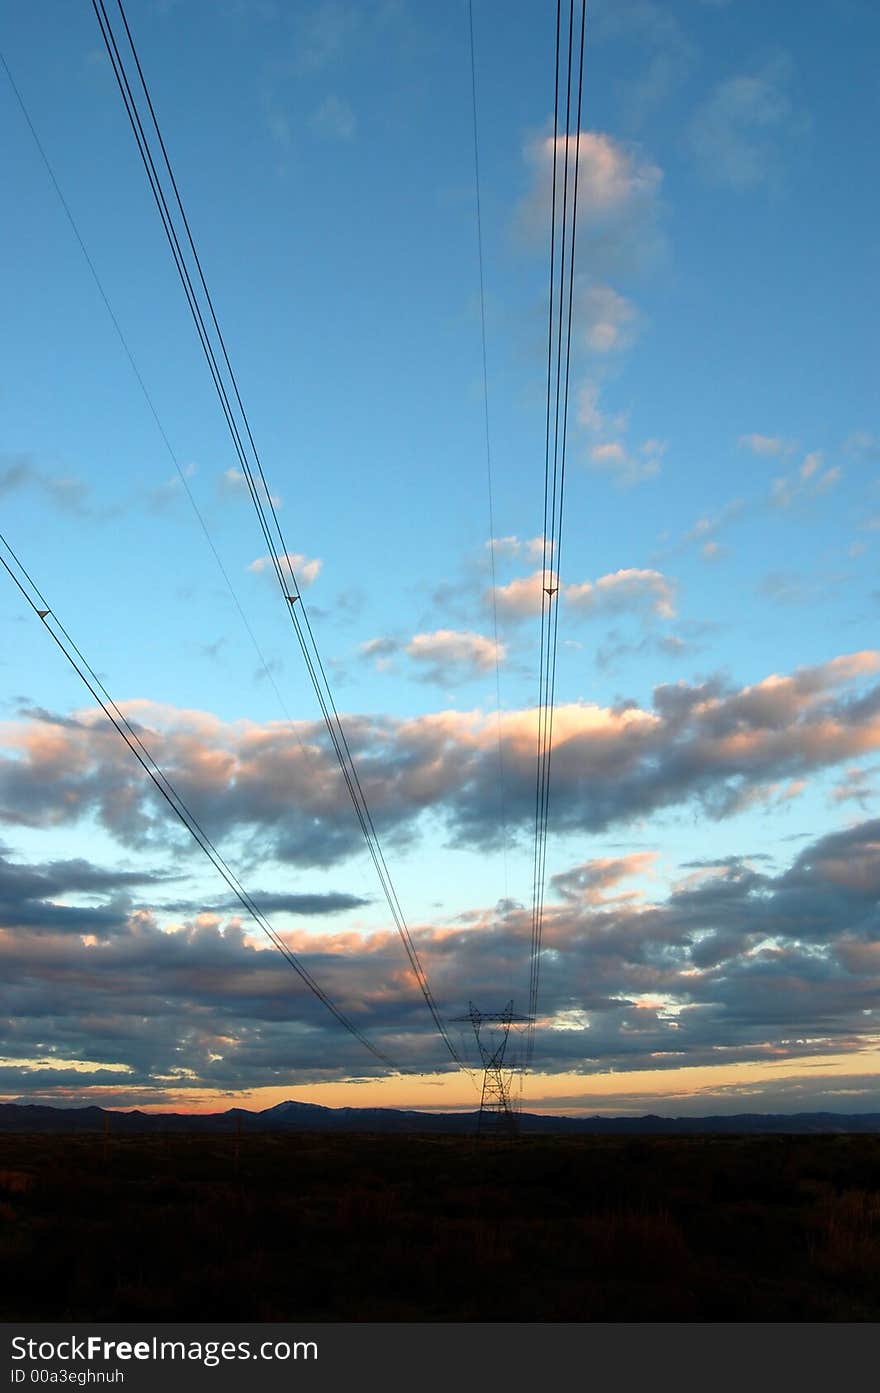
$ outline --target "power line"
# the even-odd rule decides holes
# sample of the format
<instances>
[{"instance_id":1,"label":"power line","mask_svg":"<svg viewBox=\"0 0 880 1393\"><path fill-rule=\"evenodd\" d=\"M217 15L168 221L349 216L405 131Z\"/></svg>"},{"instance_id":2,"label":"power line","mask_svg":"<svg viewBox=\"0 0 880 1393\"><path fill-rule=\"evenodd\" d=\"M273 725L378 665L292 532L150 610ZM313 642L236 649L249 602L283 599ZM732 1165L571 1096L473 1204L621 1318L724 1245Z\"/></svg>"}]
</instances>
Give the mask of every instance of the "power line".
<instances>
[{"instance_id":1,"label":"power line","mask_svg":"<svg viewBox=\"0 0 880 1393\"><path fill-rule=\"evenodd\" d=\"M535 1019L540 975L550 797L550 781L557 656L562 532L569 391L581 117L582 109L586 0L581 0L575 134L572 142L572 74L576 35L574 0L570 0L567 42L562 46L562 0L557 0L556 46L547 371L547 403L545 429L544 515L536 782L536 792L528 1029L526 1058L530 1064L534 1050ZM566 52L564 154L560 158L560 83L562 51ZM557 274L557 215L561 164L561 227ZM569 166L572 143L575 149L571 206L569 211Z\"/></svg>"},{"instance_id":2,"label":"power line","mask_svg":"<svg viewBox=\"0 0 880 1393\"><path fill-rule=\"evenodd\" d=\"M555 54L555 76L549 284L548 297L549 309L547 351L544 492L542 539L543 546L538 704L537 709L537 744L534 849L533 858L533 899L530 954L529 1011L532 1015L537 995L536 973L539 948L538 889L542 826L543 752L544 645L546 637L545 613L548 584L547 552L550 428L552 392L553 327L553 311L555 288L557 150L558 146L561 24L561 0L557 0ZM531 1026L527 1034L526 1063L530 1058L533 1047Z\"/></svg>"},{"instance_id":3,"label":"power line","mask_svg":"<svg viewBox=\"0 0 880 1393\"><path fill-rule=\"evenodd\" d=\"M0 51L0 60L46 171L62 207L111 322L162 440L227 588L257 655L261 667L272 687L286 717L293 725L293 719L285 703L263 652L236 592L193 493L130 348L50 161L4 55Z\"/></svg>"},{"instance_id":4,"label":"power line","mask_svg":"<svg viewBox=\"0 0 880 1393\"><path fill-rule=\"evenodd\" d=\"M544 668L545 643L549 636L546 629L546 602L549 597L547 556L550 434L552 390L553 334L555 288L557 180L557 161L559 113L561 22L561 0L557 0L555 54L555 75L549 283L548 299L549 305L547 352L544 491L542 535L543 556L542 565L541 616L539 671L539 686L537 710L537 744L533 881L533 898L530 955L529 1012L533 1016L537 993L537 976L540 938L539 929L539 877L543 824L544 756ZM526 1063L530 1061L533 1048L533 1026L529 1026L526 1045Z\"/></svg>"},{"instance_id":5,"label":"power line","mask_svg":"<svg viewBox=\"0 0 880 1393\"><path fill-rule=\"evenodd\" d=\"M91 1L127 114L211 375L247 484L269 555L334 751L384 895L414 975L440 1035L454 1063L464 1067L441 1018L398 899L318 648L254 439L165 144L121 0L117 4L164 163L228 378L241 426L218 359L144 125L103 0ZM245 437L256 468L256 475L245 445Z\"/></svg>"},{"instance_id":6,"label":"power line","mask_svg":"<svg viewBox=\"0 0 880 1393\"><path fill-rule=\"evenodd\" d=\"M498 763L499 769L498 792L503 854L505 899L509 898L507 868L507 824L505 790L505 774L501 725L501 693L495 543L494 503L487 360L486 307L482 223L475 53L473 13L473 0L468 0L468 9L473 132L475 203L479 273L482 360L482 378L484 413L486 469L488 500L490 571L495 665Z\"/></svg>"},{"instance_id":7,"label":"power line","mask_svg":"<svg viewBox=\"0 0 880 1393\"><path fill-rule=\"evenodd\" d=\"M345 1015L283 940L223 858L210 838L160 767L139 735L112 697L66 629L4 535L0 532L0 543L12 559L14 569L1 553L0 562L28 604L126 744L160 794L211 862L245 909L309 989L342 1026L381 1063L397 1072L404 1072Z\"/></svg>"}]
</instances>

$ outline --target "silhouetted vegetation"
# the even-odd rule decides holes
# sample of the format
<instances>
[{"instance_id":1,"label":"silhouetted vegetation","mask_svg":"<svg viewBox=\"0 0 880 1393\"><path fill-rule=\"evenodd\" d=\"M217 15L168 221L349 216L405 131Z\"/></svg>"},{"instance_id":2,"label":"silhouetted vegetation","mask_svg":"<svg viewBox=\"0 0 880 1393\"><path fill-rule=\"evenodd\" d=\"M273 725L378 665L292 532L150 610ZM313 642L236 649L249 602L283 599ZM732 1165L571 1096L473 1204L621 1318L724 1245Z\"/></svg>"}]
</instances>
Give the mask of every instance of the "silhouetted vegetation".
<instances>
[{"instance_id":1,"label":"silhouetted vegetation","mask_svg":"<svg viewBox=\"0 0 880 1393\"><path fill-rule=\"evenodd\" d=\"M880 1319L880 1136L524 1137L512 1142L451 1137L301 1134L124 1136L13 1134L0 1137L0 1320L20 1320L663 1321L875 1321Z\"/></svg>"}]
</instances>

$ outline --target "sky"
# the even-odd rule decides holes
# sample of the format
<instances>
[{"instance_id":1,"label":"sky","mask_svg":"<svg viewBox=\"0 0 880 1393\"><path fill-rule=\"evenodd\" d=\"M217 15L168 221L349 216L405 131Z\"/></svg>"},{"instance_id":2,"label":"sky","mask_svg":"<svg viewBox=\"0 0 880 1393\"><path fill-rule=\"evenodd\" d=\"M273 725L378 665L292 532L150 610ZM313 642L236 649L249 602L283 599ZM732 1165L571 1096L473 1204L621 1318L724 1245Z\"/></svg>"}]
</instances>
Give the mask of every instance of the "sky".
<instances>
[{"instance_id":1,"label":"sky","mask_svg":"<svg viewBox=\"0 0 880 1393\"><path fill-rule=\"evenodd\" d=\"M468 5L464 0L131 0L127 13L315 634L397 893L440 1013L471 1072L453 1065L412 975L326 737L140 163L90 3L2 2L0 48L54 176L54 184L6 72L0 71L5 332L0 343L0 514L3 532L82 651L279 934L348 1017L397 1067L381 1065L305 988L185 834L4 571L0 576L0 1099L204 1111L298 1099L335 1105L473 1108L480 1083L467 1010L526 1009L529 989L556 6L546 0L472 0L487 377L484 384ZM687 1114L880 1109L880 829L876 801L880 743L878 310L878 8L869 0L589 0L587 13L557 680L541 975L532 1069L514 1077L515 1094L530 1111Z\"/></svg>"}]
</instances>

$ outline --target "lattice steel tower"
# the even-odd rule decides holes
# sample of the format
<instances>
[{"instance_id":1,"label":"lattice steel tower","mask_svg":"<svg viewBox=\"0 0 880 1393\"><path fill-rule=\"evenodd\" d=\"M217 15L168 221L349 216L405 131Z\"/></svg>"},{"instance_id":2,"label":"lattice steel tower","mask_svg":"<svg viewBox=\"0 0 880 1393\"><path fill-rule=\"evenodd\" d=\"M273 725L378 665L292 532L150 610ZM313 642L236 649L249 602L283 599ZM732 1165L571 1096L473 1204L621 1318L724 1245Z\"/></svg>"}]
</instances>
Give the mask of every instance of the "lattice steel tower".
<instances>
[{"instance_id":1,"label":"lattice steel tower","mask_svg":"<svg viewBox=\"0 0 880 1393\"><path fill-rule=\"evenodd\" d=\"M482 1012L470 1001L467 1016L455 1019L462 1022L469 1021L473 1028L484 1071L478 1126L478 1133L489 1131L504 1135L515 1135L518 1129L515 1109L511 1099L511 1085L515 1066L505 1061L512 1026L527 1023L532 1018L514 1014L512 999L502 1012Z\"/></svg>"}]
</instances>

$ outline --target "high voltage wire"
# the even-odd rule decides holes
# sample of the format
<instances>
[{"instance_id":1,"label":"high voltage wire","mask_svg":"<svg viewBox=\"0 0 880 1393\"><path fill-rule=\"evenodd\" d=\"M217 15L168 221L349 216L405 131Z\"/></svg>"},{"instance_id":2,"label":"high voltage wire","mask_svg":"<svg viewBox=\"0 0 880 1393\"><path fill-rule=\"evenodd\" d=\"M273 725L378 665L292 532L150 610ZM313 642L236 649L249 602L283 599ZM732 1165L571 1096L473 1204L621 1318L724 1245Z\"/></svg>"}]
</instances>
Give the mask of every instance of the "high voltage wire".
<instances>
[{"instance_id":1,"label":"high voltage wire","mask_svg":"<svg viewBox=\"0 0 880 1393\"><path fill-rule=\"evenodd\" d=\"M543 748L544 652L546 635L546 604L548 597L547 533L553 341L556 241L556 199L559 110L561 21L561 0L557 0L555 51L555 73L549 288L548 298L549 306L547 353L544 494L542 534L543 556L542 574L539 685L537 712L537 730L536 793L533 865L533 899L531 929L529 999L528 1013L533 1016L537 995L537 981L539 946L539 896L538 885L541 843L544 769ZM530 1062L533 1051L533 1026L527 1030L526 1063Z\"/></svg>"},{"instance_id":2,"label":"high voltage wire","mask_svg":"<svg viewBox=\"0 0 880 1393\"><path fill-rule=\"evenodd\" d=\"M562 43L562 2L557 0L553 157L545 446L539 693L537 713L537 759L529 997L529 1018L526 1052L527 1063L531 1063L534 1051L535 1021L540 978L550 794L550 781L558 632L558 617L569 388L581 117L582 107L586 0L581 0L580 23L575 25L574 0L570 0L567 42ZM562 53L566 53L564 155L560 158L560 81ZM574 141L571 130L573 57L578 29L577 94ZM560 164L561 168L561 233L558 259L556 251ZM569 160L573 143L574 153L571 205L569 210Z\"/></svg>"},{"instance_id":3,"label":"high voltage wire","mask_svg":"<svg viewBox=\"0 0 880 1393\"><path fill-rule=\"evenodd\" d=\"M345 1015L283 940L223 858L210 838L162 770L147 747L87 660L5 537L0 532L0 543L12 561L12 566L0 552L0 562L24 598L133 754L160 794L223 878L244 908L309 989L342 1026L381 1063L397 1072L404 1072Z\"/></svg>"},{"instance_id":4,"label":"high voltage wire","mask_svg":"<svg viewBox=\"0 0 880 1393\"><path fill-rule=\"evenodd\" d=\"M144 75L121 0L116 2L179 214L235 402L231 399L181 242L132 87L103 0L91 1L186 298L259 522L269 555L345 784L393 920L409 960L410 966L443 1042L455 1063L464 1067L441 1018L397 896L315 639L241 396ZM236 404L243 432L236 418Z\"/></svg>"},{"instance_id":5,"label":"high voltage wire","mask_svg":"<svg viewBox=\"0 0 880 1393\"><path fill-rule=\"evenodd\" d=\"M165 429L115 313L36 129L4 55L0 51L0 61L45 168L84 258L87 266L152 417L227 588L257 655L261 667L274 691L284 714L292 725L292 718L210 533L209 529Z\"/></svg>"},{"instance_id":6,"label":"high voltage wire","mask_svg":"<svg viewBox=\"0 0 880 1393\"><path fill-rule=\"evenodd\" d=\"M501 692L496 579L494 504L489 402L484 264L482 226L474 32L473 17L473 0L468 0L468 14L473 128L475 204L479 271L483 403L484 411L486 468L488 499L490 569L495 667L499 782L498 786L504 869L505 899L508 899L507 866L507 823L504 785L505 775L501 726Z\"/></svg>"},{"instance_id":7,"label":"high voltage wire","mask_svg":"<svg viewBox=\"0 0 880 1393\"><path fill-rule=\"evenodd\" d=\"M27 107L25 103L24 97L19 89L8 64L4 54L0 52L0 63L3 67L22 114L27 125L44 166L60 202L68 222L81 250L93 281L102 300L118 338L127 358L146 404L156 424L156 429L159 430L159 434L173 463L189 501L201 528L206 541L219 568L221 576L226 584L228 592L233 600L235 607L248 634L260 663L272 688L285 715L292 725L292 716L285 703L269 665L266 661L266 657L261 648L243 607L242 606L229 575L224 565L210 532L201 509L196 502L195 496L190 487L187 476L181 466L173 447L157 411L156 406L142 377L141 372L129 347L127 339L119 322L105 290L102 281L97 273L96 267L86 246L76 220L72 214L70 206L65 198L63 190L58 182L57 177L42 142L37 131ZM306 751L306 747L299 736L298 731L294 731L300 748ZM73 645L71 640L71 644L80 657L79 649ZM288 957L288 951L283 947L284 956ZM15 556L8 547L8 543L6 543L8 551ZM26 574L22 566L22 574ZM84 664L86 659L81 659ZM92 671L90 666L88 671ZM109 698L109 694L104 694ZM22 563L18 563L20 567Z\"/></svg>"},{"instance_id":8,"label":"high voltage wire","mask_svg":"<svg viewBox=\"0 0 880 1393\"><path fill-rule=\"evenodd\" d=\"M540 688L537 731L536 817L530 997L527 1057L530 1063L534 1049L535 1016L540 980L540 961L543 921L558 626L558 615L572 315L585 22L585 0L581 9L573 194L569 217L569 160L572 143L571 126L571 76L575 34L574 0L570 0L566 65L564 158L560 160L559 116L561 3L557 4L556 87L554 120L547 398L545 461ZM562 166L562 223L558 278L558 307L556 301L556 222L560 162ZM551 415L553 419L552 471L551 466ZM554 314L556 342L554 348Z\"/></svg>"}]
</instances>

